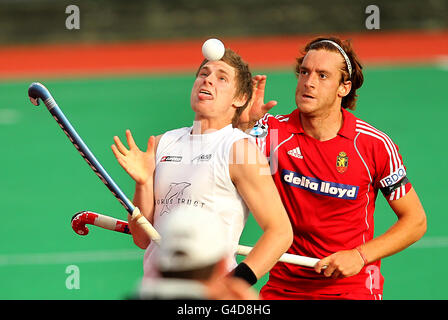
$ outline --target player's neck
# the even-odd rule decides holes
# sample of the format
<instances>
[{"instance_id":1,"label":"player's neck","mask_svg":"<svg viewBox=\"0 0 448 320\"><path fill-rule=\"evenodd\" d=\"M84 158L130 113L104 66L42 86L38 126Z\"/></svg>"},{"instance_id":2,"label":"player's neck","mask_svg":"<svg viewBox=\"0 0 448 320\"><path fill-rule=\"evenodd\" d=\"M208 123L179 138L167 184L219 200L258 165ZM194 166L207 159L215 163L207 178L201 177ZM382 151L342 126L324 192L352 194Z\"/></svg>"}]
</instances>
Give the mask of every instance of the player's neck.
<instances>
[{"instance_id":1,"label":"player's neck","mask_svg":"<svg viewBox=\"0 0 448 320\"><path fill-rule=\"evenodd\" d=\"M205 134L214 132L223 128L230 124L228 121L224 121L211 119L196 119L196 117L193 123L192 134Z\"/></svg>"},{"instance_id":2,"label":"player's neck","mask_svg":"<svg viewBox=\"0 0 448 320\"><path fill-rule=\"evenodd\" d=\"M317 140L322 141L327 141L336 137L343 124L343 118L341 109L340 108L333 108L317 114L312 114L300 113L300 117L301 123L305 133L310 136Z\"/></svg>"}]
</instances>

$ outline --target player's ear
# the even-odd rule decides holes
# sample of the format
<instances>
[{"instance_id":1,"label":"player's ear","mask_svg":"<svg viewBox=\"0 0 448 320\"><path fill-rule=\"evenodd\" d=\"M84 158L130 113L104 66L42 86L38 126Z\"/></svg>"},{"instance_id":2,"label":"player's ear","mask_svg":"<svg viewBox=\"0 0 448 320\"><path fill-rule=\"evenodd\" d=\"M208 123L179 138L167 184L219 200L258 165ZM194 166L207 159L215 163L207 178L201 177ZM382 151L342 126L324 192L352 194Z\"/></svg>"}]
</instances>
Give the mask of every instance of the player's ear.
<instances>
[{"instance_id":1,"label":"player's ear","mask_svg":"<svg viewBox=\"0 0 448 320\"><path fill-rule=\"evenodd\" d=\"M233 107L238 108L242 107L246 104L247 100L247 95L245 94L240 97L235 97L232 104Z\"/></svg>"},{"instance_id":2,"label":"player's ear","mask_svg":"<svg viewBox=\"0 0 448 320\"><path fill-rule=\"evenodd\" d=\"M340 84L338 90L338 96L340 96L342 98L348 95L350 91L352 86L352 82L350 81L345 81L341 83Z\"/></svg>"}]
</instances>

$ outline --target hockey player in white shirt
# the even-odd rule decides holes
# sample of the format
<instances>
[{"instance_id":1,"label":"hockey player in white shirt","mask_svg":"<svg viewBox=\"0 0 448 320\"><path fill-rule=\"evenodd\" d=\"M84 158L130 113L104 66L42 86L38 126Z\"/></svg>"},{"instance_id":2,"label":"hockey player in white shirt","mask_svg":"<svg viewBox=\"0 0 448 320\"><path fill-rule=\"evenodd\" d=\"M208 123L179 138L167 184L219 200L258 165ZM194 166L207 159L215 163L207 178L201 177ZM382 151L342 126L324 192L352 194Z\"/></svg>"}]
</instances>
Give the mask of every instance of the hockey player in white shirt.
<instances>
[{"instance_id":1,"label":"hockey player in white shirt","mask_svg":"<svg viewBox=\"0 0 448 320\"><path fill-rule=\"evenodd\" d=\"M252 285L272 268L282 254L290 247L292 240L292 229L286 212L270 174L269 164L248 135L235 127L240 115L250 102L252 95L252 78L248 65L232 49L226 49L223 59L216 61L204 60L198 69L191 93L191 106L195 114L193 126L169 131L161 135L149 138L146 152L139 149L128 129L126 133L128 148L115 136L112 149L119 163L128 173L136 183L133 201L147 219L158 229L163 223L165 217L175 208L199 207L218 213L227 227L228 241L235 250L250 211L263 232L248 256L238 266L234 255L229 258L229 271L235 276L243 278ZM153 262L158 247L136 225L129 214L128 220L135 244L146 251L144 259L144 278L157 276Z\"/></svg>"}]
</instances>

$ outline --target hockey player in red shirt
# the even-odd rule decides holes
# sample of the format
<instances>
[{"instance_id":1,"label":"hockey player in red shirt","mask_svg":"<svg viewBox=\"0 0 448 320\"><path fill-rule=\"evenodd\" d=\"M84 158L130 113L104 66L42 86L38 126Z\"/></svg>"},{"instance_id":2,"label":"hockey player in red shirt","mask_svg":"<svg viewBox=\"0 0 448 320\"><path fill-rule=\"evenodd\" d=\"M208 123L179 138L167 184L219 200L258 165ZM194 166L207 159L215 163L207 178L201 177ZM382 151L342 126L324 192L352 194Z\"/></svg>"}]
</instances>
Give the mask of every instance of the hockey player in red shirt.
<instances>
[{"instance_id":1,"label":"hockey player in red shirt","mask_svg":"<svg viewBox=\"0 0 448 320\"><path fill-rule=\"evenodd\" d=\"M288 214L294 230L294 241L288 252L293 254L321 258L314 269L278 262L271 271L268 281L259 294L265 299L382 299L383 289L383 277L380 271L381 259L399 252L421 238L426 231L426 215L418 197L407 176L405 167L397 146L386 134L354 116L348 109L355 109L356 91L363 83L362 67L349 42L331 37L314 39L308 43L302 55L297 59L296 72L298 80L295 95L297 107L291 114L274 116L266 112L276 105L275 101L264 102L265 76L255 76L254 81L255 90L252 106L242 117L240 128L249 130L258 119L251 132L257 139L257 144L270 160L272 175ZM384 234L374 238L374 224L373 215L378 191L382 192L398 219Z\"/></svg>"}]
</instances>

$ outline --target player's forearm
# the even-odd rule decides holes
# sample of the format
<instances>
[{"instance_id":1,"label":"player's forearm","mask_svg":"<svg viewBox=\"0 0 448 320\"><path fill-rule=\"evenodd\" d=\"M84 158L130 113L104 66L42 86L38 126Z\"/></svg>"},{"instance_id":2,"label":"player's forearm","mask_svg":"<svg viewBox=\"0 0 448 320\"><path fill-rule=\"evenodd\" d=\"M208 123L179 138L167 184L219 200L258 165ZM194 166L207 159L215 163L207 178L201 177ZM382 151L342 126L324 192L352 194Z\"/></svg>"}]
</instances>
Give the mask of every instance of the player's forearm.
<instances>
[{"instance_id":1,"label":"player's forearm","mask_svg":"<svg viewBox=\"0 0 448 320\"><path fill-rule=\"evenodd\" d=\"M131 215L129 213L128 215L128 222L129 228L133 238L134 243L140 248L142 249L146 249L150 243L150 239L148 235L144 233L144 231L137 225L136 221L133 220Z\"/></svg>"},{"instance_id":2,"label":"player's forearm","mask_svg":"<svg viewBox=\"0 0 448 320\"><path fill-rule=\"evenodd\" d=\"M383 234L360 246L361 249L369 263L395 254L405 249L420 239L426 231L426 219L423 214L419 219L415 219L415 217L402 217L387 231Z\"/></svg>"},{"instance_id":3,"label":"player's forearm","mask_svg":"<svg viewBox=\"0 0 448 320\"><path fill-rule=\"evenodd\" d=\"M151 223L153 223L154 202L153 185L153 181L151 177L150 182L143 184L136 184L134 197L133 201L134 205L140 209L141 214ZM134 240L134 243L141 248L145 248L150 244L150 239L146 233L140 228L130 215L128 215L128 221L130 230Z\"/></svg>"},{"instance_id":4,"label":"player's forearm","mask_svg":"<svg viewBox=\"0 0 448 320\"><path fill-rule=\"evenodd\" d=\"M151 177L146 184L136 184L135 191L133 201L134 205L140 209L140 211L146 218L150 223L153 223L154 203L154 199L153 178Z\"/></svg>"},{"instance_id":5,"label":"player's forearm","mask_svg":"<svg viewBox=\"0 0 448 320\"><path fill-rule=\"evenodd\" d=\"M284 228L270 229L265 230L265 231L256 243L254 247L245 259L244 262L250 267L257 277L259 279L268 272L277 262L283 253L287 251L291 245L293 239L292 230L290 225Z\"/></svg>"},{"instance_id":6,"label":"player's forearm","mask_svg":"<svg viewBox=\"0 0 448 320\"><path fill-rule=\"evenodd\" d=\"M411 188L404 197L394 201L390 201L389 204L399 219L390 229L380 236L368 242L361 246L363 252L368 262L375 261L394 254L406 248L421 238L426 231L426 214L415 190Z\"/></svg>"}]
</instances>

